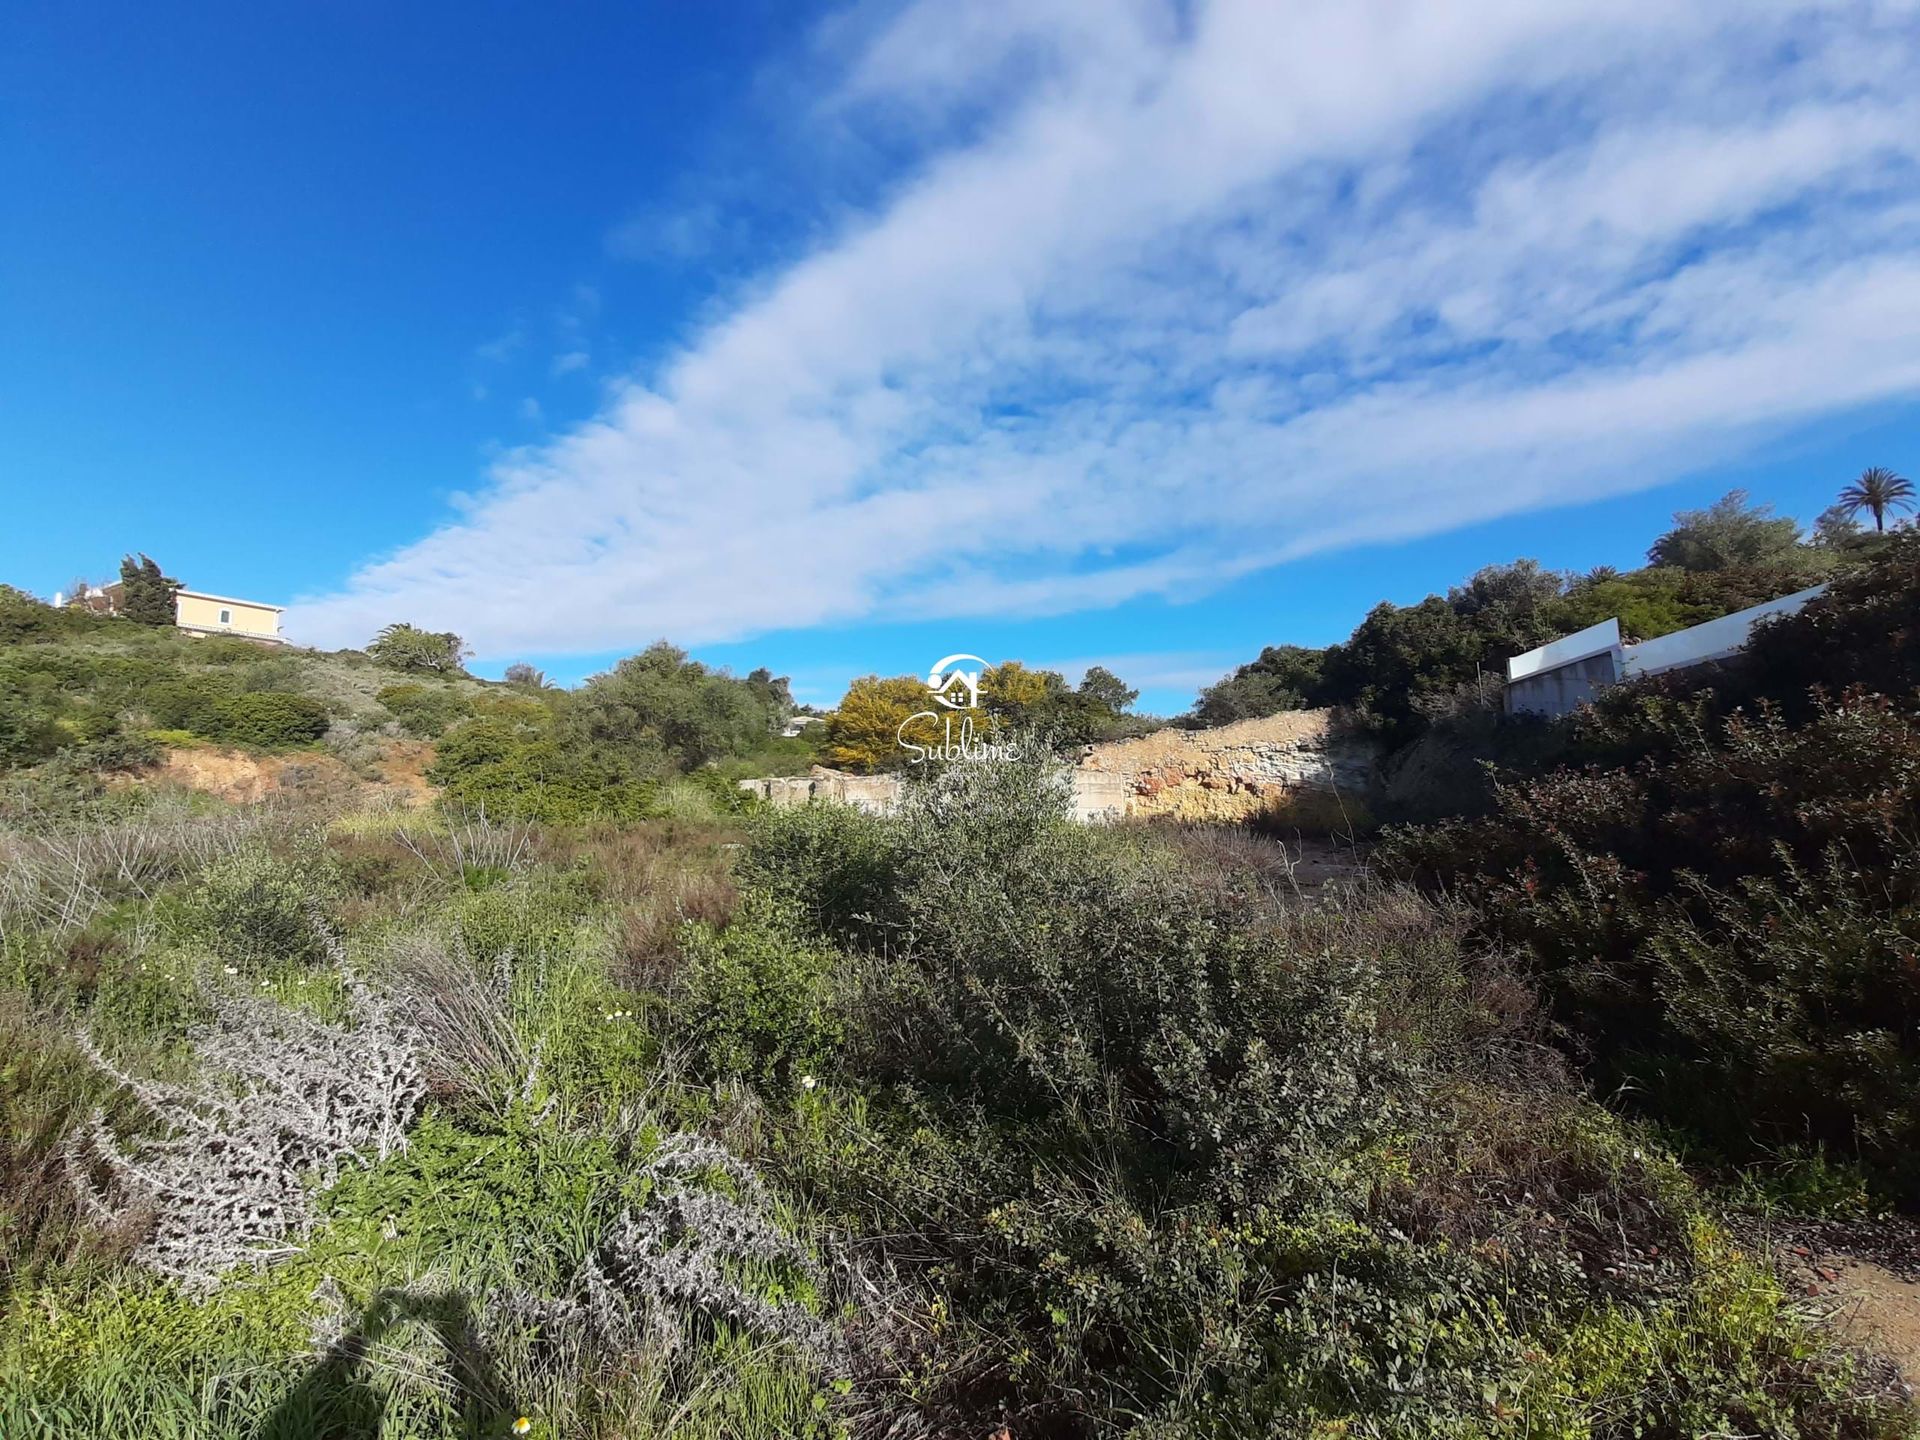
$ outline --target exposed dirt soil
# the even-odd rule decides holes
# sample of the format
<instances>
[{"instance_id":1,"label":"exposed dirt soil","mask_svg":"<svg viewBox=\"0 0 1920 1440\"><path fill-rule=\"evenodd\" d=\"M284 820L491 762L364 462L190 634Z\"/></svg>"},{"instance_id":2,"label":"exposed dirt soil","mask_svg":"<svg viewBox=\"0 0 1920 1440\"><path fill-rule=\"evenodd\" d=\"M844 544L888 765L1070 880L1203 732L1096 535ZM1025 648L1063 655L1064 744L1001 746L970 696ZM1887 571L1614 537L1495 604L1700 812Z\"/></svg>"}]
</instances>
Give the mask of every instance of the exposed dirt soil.
<instances>
[{"instance_id":1,"label":"exposed dirt soil","mask_svg":"<svg viewBox=\"0 0 1920 1440\"><path fill-rule=\"evenodd\" d=\"M429 803L435 792L423 774L433 755L431 746L419 741L394 740L376 765L377 779L364 780L332 755L308 752L282 756L249 754L243 751L207 746L169 750L160 765L143 777L212 794L231 803L256 803L277 795L338 798L363 791L368 798L413 807Z\"/></svg>"},{"instance_id":2,"label":"exposed dirt soil","mask_svg":"<svg viewBox=\"0 0 1920 1440\"><path fill-rule=\"evenodd\" d=\"M1920 1380L1920 1284L1902 1278L1870 1261L1862 1261L1841 1269L1833 1291L1844 1308L1835 1320L1849 1339L1880 1351L1895 1363L1909 1389Z\"/></svg>"},{"instance_id":3,"label":"exposed dirt soil","mask_svg":"<svg viewBox=\"0 0 1920 1440\"><path fill-rule=\"evenodd\" d=\"M1888 1363L1898 1373L1884 1377L1891 1387L1911 1396L1920 1384L1920 1222L1909 1216L1860 1221L1776 1220L1767 1227L1783 1277L1816 1313L1825 1315L1846 1343Z\"/></svg>"},{"instance_id":4,"label":"exposed dirt soil","mask_svg":"<svg viewBox=\"0 0 1920 1440\"><path fill-rule=\"evenodd\" d=\"M430 803L436 795L435 787L425 778L425 771L435 758L434 746L424 740L395 739L388 742L385 752L375 767L384 786L394 791L401 803L415 806Z\"/></svg>"}]
</instances>

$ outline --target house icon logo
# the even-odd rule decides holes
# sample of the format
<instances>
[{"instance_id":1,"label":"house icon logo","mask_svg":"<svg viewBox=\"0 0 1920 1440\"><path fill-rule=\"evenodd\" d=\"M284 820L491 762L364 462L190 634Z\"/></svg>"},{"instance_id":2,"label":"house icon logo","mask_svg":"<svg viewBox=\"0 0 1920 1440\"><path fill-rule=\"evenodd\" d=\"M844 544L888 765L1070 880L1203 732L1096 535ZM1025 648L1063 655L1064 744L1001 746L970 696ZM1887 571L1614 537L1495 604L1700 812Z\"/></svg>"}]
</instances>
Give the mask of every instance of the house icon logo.
<instances>
[{"instance_id":1,"label":"house icon logo","mask_svg":"<svg viewBox=\"0 0 1920 1440\"><path fill-rule=\"evenodd\" d=\"M972 709L978 707L982 675L986 662L979 657L967 654L955 654L941 659L930 669L927 679L927 687L937 703L949 709L960 710ZM966 669L966 661L980 668Z\"/></svg>"}]
</instances>

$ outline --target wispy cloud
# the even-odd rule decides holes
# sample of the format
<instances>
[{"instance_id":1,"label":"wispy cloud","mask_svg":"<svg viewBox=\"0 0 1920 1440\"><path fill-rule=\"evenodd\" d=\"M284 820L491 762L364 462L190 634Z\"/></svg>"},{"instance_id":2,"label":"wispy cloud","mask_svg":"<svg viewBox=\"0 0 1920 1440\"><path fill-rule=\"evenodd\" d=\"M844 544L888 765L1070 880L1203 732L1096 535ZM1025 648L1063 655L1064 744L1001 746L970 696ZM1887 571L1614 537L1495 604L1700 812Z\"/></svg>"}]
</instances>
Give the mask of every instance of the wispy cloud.
<instances>
[{"instance_id":1,"label":"wispy cloud","mask_svg":"<svg viewBox=\"0 0 1920 1440\"><path fill-rule=\"evenodd\" d=\"M665 633L695 643L860 617L1065 613L1154 593L1186 595L1291 557L1654 484L1822 414L1920 391L1920 8L1910 1L1478 0L1440 7L1385 0L1223 0L1191 7L1137 0L924 0L835 30L840 80L816 107L822 143L909 135L919 156L882 202L851 218L832 241L760 284L667 362L618 386L597 420L498 462L485 488L446 526L300 606L291 623L313 640L358 640L393 617L462 629L483 653L605 651Z\"/></svg>"}]
</instances>

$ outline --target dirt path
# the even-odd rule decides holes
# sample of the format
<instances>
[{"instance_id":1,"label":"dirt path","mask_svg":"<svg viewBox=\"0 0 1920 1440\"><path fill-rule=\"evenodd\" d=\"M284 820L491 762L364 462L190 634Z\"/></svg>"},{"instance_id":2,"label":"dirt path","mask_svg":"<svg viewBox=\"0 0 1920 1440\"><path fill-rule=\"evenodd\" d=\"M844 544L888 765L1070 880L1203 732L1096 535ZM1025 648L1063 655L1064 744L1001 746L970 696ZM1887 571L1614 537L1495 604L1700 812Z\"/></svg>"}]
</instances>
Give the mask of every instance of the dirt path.
<instances>
[{"instance_id":1,"label":"dirt path","mask_svg":"<svg viewBox=\"0 0 1920 1440\"><path fill-rule=\"evenodd\" d=\"M1920 1385L1920 1224L1907 1217L1868 1221L1777 1221L1770 1229L1783 1276L1820 1313L1827 1315L1841 1337L1852 1346L1885 1358L1899 1373L1886 1378L1911 1396Z\"/></svg>"},{"instance_id":2,"label":"dirt path","mask_svg":"<svg viewBox=\"0 0 1920 1440\"><path fill-rule=\"evenodd\" d=\"M1862 1261L1842 1270L1835 1291L1843 1307L1836 1319L1847 1337L1881 1350L1893 1361L1910 1387L1920 1382L1920 1284L1902 1278L1872 1262Z\"/></svg>"}]
</instances>

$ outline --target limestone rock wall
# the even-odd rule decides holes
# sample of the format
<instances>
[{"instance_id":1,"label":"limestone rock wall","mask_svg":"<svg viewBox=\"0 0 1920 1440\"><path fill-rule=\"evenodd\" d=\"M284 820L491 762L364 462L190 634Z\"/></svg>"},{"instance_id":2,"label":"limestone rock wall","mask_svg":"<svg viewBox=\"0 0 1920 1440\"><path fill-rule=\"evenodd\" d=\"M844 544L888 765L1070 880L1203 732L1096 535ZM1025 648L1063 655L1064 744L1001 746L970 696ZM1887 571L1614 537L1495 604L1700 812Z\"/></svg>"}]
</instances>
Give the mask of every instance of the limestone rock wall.
<instances>
[{"instance_id":1,"label":"limestone rock wall","mask_svg":"<svg viewBox=\"0 0 1920 1440\"><path fill-rule=\"evenodd\" d=\"M799 806L812 799L832 800L874 813L890 813L897 804L901 783L898 776L885 774L866 776L814 766L808 775L751 779L739 782L741 788L776 806Z\"/></svg>"},{"instance_id":2,"label":"limestone rock wall","mask_svg":"<svg viewBox=\"0 0 1920 1440\"><path fill-rule=\"evenodd\" d=\"M1182 819L1224 821L1264 817L1309 828L1344 828L1365 821L1376 783L1377 756L1371 743L1334 734L1331 711L1289 711L1207 730L1162 730L1143 737L1091 746L1075 770L1075 811L1083 820L1159 816Z\"/></svg>"},{"instance_id":3,"label":"limestone rock wall","mask_svg":"<svg viewBox=\"0 0 1920 1440\"><path fill-rule=\"evenodd\" d=\"M1329 711L1295 711L1201 731L1166 729L1146 736L1088 747L1072 774L1075 817L1089 821L1158 816L1195 820L1235 821L1262 817L1311 829L1344 829L1365 822L1376 782L1377 755L1368 743L1334 734ZM859 776L816 766L808 776L743 780L742 786L774 805L798 805L814 798L834 800L876 813L889 813L897 803L901 781L894 775Z\"/></svg>"}]
</instances>

